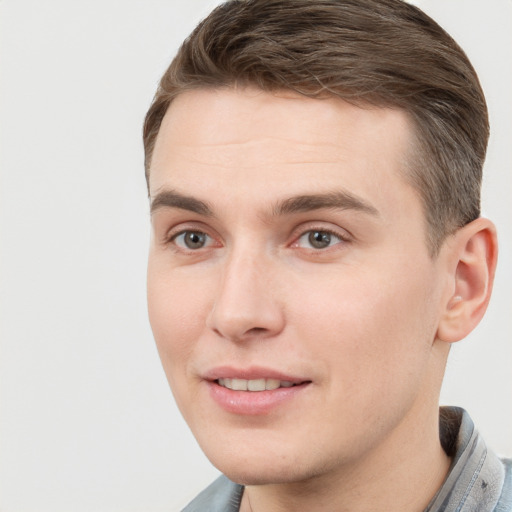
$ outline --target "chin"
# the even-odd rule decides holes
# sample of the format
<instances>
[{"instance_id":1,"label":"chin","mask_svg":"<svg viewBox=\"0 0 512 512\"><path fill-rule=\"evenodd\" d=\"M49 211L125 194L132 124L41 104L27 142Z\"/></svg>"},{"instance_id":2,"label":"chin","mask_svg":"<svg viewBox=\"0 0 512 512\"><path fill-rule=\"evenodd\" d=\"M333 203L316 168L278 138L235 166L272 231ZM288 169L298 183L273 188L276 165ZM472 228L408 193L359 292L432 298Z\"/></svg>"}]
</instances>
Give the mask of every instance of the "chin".
<instances>
[{"instance_id":1,"label":"chin","mask_svg":"<svg viewBox=\"0 0 512 512\"><path fill-rule=\"evenodd\" d=\"M282 484L287 484L307 480L313 475L304 474L296 469L292 470L288 468L268 468L268 462L265 469L253 467L242 468L235 468L230 466L225 468L219 467L217 468L232 481L239 484L247 486ZM249 461L246 465L250 465Z\"/></svg>"},{"instance_id":2,"label":"chin","mask_svg":"<svg viewBox=\"0 0 512 512\"><path fill-rule=\"evenodd\" d=\"M205 452L211 463L232 481L242 485L254 485L287 484L308 480L319 476L329 471L329 465L319 460L301 460L296 456L274 450L258 450L251 453L246 450L236 450L236 446L231 446L229 452L219 453L218 449L215 454Z\"/></svg>"}]
</instances>

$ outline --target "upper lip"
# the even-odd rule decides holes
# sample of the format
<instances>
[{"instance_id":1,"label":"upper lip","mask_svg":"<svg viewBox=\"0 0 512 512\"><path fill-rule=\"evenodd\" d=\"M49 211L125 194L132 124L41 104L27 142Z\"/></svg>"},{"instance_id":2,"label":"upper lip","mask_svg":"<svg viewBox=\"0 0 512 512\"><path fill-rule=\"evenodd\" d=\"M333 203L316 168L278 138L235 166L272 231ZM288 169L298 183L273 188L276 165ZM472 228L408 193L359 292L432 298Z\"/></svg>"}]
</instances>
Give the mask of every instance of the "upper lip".
<instances>
[{"instance_id":1,"label":"upper lip","mask_svg":"<svg viewBox=\"0 0 512 512\"><path fill-rule=\"evenodd\" d=\"M243 379L247 380L266 379L274 379L282 381L287 381L297 384L311 380L309 379L294 375L290 375L274 369L255 366L244 368L237 368L230 366L218 366L205 372L202 376L205 380L212 381L220 379Z\"/></svg>"}]
</instances>

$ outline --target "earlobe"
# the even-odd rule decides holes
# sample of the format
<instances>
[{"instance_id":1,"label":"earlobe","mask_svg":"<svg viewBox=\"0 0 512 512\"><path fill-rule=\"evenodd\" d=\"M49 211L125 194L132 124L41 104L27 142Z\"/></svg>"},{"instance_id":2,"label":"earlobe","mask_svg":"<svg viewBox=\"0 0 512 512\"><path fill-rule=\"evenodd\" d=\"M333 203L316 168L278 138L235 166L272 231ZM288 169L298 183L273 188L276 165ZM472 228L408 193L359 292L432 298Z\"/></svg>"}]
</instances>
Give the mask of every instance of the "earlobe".
<instances>
[{"instance_id":1,"label":"earlobe","mask_svg":"<svg viewBox=\"0 0 512 512\"><path fill-rule=\"evenodd\" d=\"M493 283L497 259L497 240L495 227L492 222L484 218L479 218L460 229L456 232L448 250L451 252L453 267L451 278L452 284L452 291L444 307L437 334L438 339L447 342L455 342L461 340L473 330L482 318L489 302Z\"/></svg>"}]
</instances>

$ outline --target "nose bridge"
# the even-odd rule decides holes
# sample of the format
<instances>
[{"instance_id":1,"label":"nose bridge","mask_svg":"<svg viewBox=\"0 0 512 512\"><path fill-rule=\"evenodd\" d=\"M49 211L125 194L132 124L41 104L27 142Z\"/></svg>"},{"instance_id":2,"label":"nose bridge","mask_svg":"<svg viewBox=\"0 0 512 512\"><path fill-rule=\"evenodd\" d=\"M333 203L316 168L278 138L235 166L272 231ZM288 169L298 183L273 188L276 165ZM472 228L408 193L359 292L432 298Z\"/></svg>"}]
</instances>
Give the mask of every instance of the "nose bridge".
<instances>
[{"instance_id":1,"label":"nose bridge","mask_svg":"<svg viewBox=\"0 0 512 512\"><path fill-rule=\"evenodd\" d=\"M276 286L274 267L272 260L262 249L257 249L251 244L240 244L232 249L223 264L220 274L214 302L208 321L210 328L225 338L239 340L257 335L267 337L277 334L283 327L283 312L279 305L279 301L276 292Z\"/></svg>"}]
</instances>

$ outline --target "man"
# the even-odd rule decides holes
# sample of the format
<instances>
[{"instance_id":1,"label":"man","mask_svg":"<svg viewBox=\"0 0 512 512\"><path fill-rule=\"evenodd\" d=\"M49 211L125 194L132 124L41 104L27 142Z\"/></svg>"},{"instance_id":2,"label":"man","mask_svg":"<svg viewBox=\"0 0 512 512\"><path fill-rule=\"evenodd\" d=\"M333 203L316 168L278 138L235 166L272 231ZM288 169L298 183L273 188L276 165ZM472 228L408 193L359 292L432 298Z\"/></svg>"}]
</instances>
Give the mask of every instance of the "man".
<instances>
[{"instance_id":1,"label":"man","mask_svg":"<svg viewBox=\"0 0 512 512\"><path fill-rule=\"evenodd\" d=\"M251 0L227 2L216 9L191 34L164 75L145 122L144 140L153 229L148 272L148 297L150 320L166 375L181 411L206 455L224 475L191 503L186 511L498 511L512 511L511 461L501 461L487 448L464 410L438 408L439 394L450 345L466 336L483 317L491 292L497 253L494 224L480 216L479 195L488 134L487 110L478 79L464 52L431 18L402 0Z\"/></svg>"}]
</instances>

